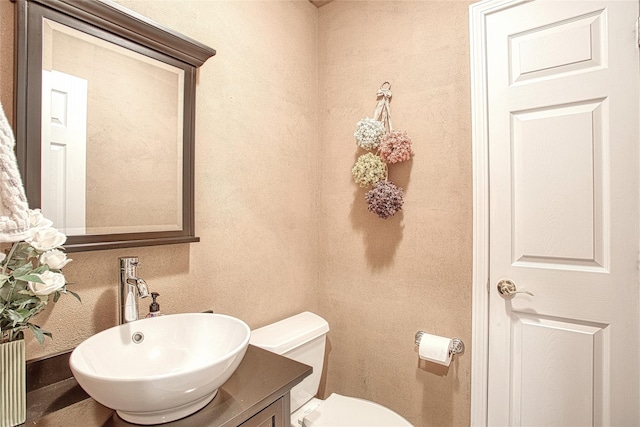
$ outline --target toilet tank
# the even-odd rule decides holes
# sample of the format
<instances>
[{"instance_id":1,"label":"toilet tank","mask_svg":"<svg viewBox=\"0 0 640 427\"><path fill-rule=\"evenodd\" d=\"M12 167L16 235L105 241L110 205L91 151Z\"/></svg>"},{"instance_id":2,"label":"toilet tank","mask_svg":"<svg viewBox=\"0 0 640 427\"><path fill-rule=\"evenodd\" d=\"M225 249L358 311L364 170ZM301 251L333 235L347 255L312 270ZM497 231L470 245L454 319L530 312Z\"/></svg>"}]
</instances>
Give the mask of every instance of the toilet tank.
<instances>
[{"instance_id":1,"label":"toilet tank","mask_svg":"<svg viewBox=\"0 0 640 427\"><path fill-rule=\"evenodd\" d=\"M323 368L326 337L329 327L328 322L321 317L311 312L304 312L251 331L250 344L308 365L313 368L313 372L291 390L291 412L296 410L305 403L314 397L317 393Z\"/></svg>"}]
</instances>

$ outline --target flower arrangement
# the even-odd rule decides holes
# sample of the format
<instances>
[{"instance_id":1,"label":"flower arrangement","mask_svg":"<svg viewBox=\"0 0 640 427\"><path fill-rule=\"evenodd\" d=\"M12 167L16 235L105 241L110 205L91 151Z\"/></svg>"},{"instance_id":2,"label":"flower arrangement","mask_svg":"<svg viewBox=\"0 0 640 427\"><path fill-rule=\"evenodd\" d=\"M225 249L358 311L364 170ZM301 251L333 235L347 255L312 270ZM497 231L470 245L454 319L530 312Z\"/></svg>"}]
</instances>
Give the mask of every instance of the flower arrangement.
<instances>
[{"instance_id":1,"label":"flower arrangement","mask_svg":"<svg viewBox=\"0 0 640 427\"><path fill-rule=\"evenodd\" d=\"M28 210L30 228L27 236L24 240L13 243L7 254L0 254L0 320L1 342L14 341L21 338L23 330L30 329L40 344L44 343L45 336L53 337L51 333L43 330L37 325L31 322L32 318L44 309L53 295L53 303L57 302L61 294L70 293L80 301L80 296L66 288L67 282L61 270L72 260L67 258L62 246L66 240L66 235L52 227L52 222L42 216L39 209Z\"/></svg>"},{"instance_id":2,"label":"flower arrangement","mask_svg":"<svg viewBox=\"0 0 640 427\"><path fill-rule=\"evenodd\" d=\"M375 213L381 218L385 219L393 215L401 209L403 204L403 190L388 180L388 170L387 165L409 160L413 157L412 142L406 132L393 130L389 103L391 98L390 83L386 81L379 89L377 93L378 101L373 119L367 117L359 121L354 135L357 145L366 150L378 149L375 154L370 152L360 156L352 169L352 174L355 182L361 187L374 186L365 196L369 211Z\"/></svg>"}]
</instances>

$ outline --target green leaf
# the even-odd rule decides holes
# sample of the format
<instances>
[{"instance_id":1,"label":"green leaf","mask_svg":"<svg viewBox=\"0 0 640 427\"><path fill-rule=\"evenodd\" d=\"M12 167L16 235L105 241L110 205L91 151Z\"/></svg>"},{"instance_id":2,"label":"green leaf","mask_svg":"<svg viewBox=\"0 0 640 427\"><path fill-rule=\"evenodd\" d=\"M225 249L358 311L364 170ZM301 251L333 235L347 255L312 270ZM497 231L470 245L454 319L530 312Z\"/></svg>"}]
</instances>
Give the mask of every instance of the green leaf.
<instances>
[{"instance_id":1,"label":"green leaf","mask_svg":"<svg viewBox=\"0 0 640 427\"><path fill-rule=\"evenodd\" d=\"M34 305L40 304L43 299L39 296L34 296L29 293L25 291L21 291L20 293L25 296L24 297L24 298L14 300L14 304L17 303L21 306L19 307L25 307L29 304L36 304ZM45 301L46 303L46 298Z\"/></svg>"},{"instance_id":2,"label":"green leaf","mask_svg":"<svg viewBox=\"0 0 640 427\"><path fill-rule=\"evenodd\" d=\"M24 281L15 281L12 287L13 289L13 294L11 298L15 299L17 294L19 294L24 293L20 291L26 291L28 288L28 282Z\"/></svg>"},{"instance_id":3,"label":"green leaf","mask_svg":"<svg viewBox=\"0 0 640 427\"><path fill-rule=\"evenodd\" d=\"M82 302L81 297L76 293L67 289L67 292L74 296L79 302Z\"/></svg>"},{"instance_id":4,"label":"green leaf","mask_svg":"<svg viewBox=\"0 0 640 427\"><path fill-rule=\"evenodd\" d=\"M12 273L13 277L17 278L28 274L33 270L33 266L31 262L29 262L15 269Z\"/></svg>"},{"instance_id":5,"label":"green leaf","mask_svg":"<svg viewBox=\"0 0 640 427\"><path fill-rule=\"evenodd\" d=\"M51 338L52 338L52 334L49 332L43 330L37 325L36 325L29 323L28 325L35 337L41 345L44 345L44 337L47 336Z\"/></svg>"},{"instance_id":6,"label":"green leaf","mask_svg":"<svg viewBox=\"0 0 640 427\"><path fill-rule=\"evenodd\" d=\"M13 327L18 324L25 323L28 318L30 313L29 310L21 309L8 309L6 317L10 320Z\"/></svg>"},{"instance_id":7,"label":"green leaf","mask_svg":"<svg viewBox=\"0 0 640 427\"><path fill-rule=\"evenodd\" d=\"M17 242L12 249L11 261L22 261L28 259L30 251L31 246L25 242Z\"/></svg>"},{"instance_id":8,"label":"green leaf","mask_svg":"<svg viewBox=\"0 0 640 427\"><path fill-rule=\"evenodd\" d=\"M18 280L27 282L44 283L38 275L32 274L32 272L28 272L30 273L22 275L17 277L14 273L14 277Z\"/></svg>"},{"instance_id":9,"label":"green leaf","mask_svg":"<svg viewBox=\"0 0 640 427\"><path fill-rule=\"evenodd\" d=\"M11 285L8 285L0 287L0 300L5 301L7 301L11 292Z\"/></svg>"},{"instance_id":10,"label":"green leaf","mask_svg":"<svg viewBox=\"0 0 640 427\"><path fill-rule=\"evenodd\" d=\"M41 274L45 272L50 270L49 266L45 264L33 269L32 274Z\"/></svg>"},{"instance_id":11,"label":"green leaf","mask_svg":"<svg viewBox=\"0 0 640 427\"><path fill-rule=\"evenodd\" d=\"M19 315L20 322L26 321L30 316L31 318L31 311L25 308L19 308L13 311L18 317Z\"/></svg>"}]
</instances>

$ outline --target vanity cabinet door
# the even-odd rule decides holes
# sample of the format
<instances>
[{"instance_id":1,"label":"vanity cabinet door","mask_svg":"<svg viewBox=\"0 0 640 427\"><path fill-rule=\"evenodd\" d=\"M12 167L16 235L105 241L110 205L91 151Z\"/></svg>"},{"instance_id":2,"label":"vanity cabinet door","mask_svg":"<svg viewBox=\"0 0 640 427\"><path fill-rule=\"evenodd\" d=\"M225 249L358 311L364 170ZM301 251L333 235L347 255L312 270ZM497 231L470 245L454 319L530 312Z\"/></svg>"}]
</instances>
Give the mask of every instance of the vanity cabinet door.
<instances>
[{"instance_id":1,"label":"vanity cabinet door","mask_svg":"<svg viewBox=\"0 0 640 427\"><path fill-rule=\"evenodd\" d=\"M286 397L282 397L240 425L239 427L286 427L284 420L288 420L288 415L285 411L287 406L284 401Z\"/></svg>"}]
</instances>

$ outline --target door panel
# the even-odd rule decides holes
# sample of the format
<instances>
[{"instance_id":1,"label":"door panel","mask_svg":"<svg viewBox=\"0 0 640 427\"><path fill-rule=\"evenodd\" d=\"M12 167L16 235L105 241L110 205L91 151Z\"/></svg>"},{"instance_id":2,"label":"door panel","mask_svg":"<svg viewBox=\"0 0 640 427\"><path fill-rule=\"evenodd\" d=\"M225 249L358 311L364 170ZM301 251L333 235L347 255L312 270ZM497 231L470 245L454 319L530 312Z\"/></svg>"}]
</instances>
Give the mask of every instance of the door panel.
<instances>
[{"instance_id":1,"label":"door panel","mask_svg":"<svg viewBox=\"0 0 640 427\"><path fill-rule=\"evenodd\" d=\"M602 356L606 339L606 325L579 323L571 319L549 318L521 313L515 313L512 335L513 343L513 352L512 356L514 393L513 408L515 418L520 420L522 425L537 426L587 426L594 425L593 405L599 408L602 404L603 388L602 382L603 362ZM566 384L570 384L574 392L566 393ZM567 356L574 354L580 357Z\"/></svg>"},{"instance_id":2,"label":"door panel","mask_svg":"<svg viewBox=\"0 0 640 427\"><path fill-rule=\"evenodd\" d=\"M565 75L569 73L583 72L603 65L603 25L606 20L603 9L597 11L540 27L529 29L509 37L510 61L510 66L512 70L512 83L520 82L538 78L546 78Z\"/></svg>"},{"instance_id":3,"label":"door panel","mask_svg":"<svg viewBox=\"0 0 640 427\"><path fill-rule=\"evenodd\" d=\"M490 256L488 422L490 426L528 426L639 425L639 301L637 259L639 251L639 120L638 95L639 77L636 33L637 1L531 1L487 15L487 52ZM507 300L495 290L500 279L511 279L520 291L527 290L534 295L519 293Z\"/></svg>"},{"instance_id":4,"label":"door panel","mask_svg":"<svg viewBox=\"0 0 640 427\"><path fill-rule=\"evenodd\" d=\"M602 157L604 140L603 123L607 118L607 100L600 99L512 113L512 169L513 208L514 228L512 238L514 246L513 262L553 263L559 266L593 265L602 267L603 242L602 238L603 228L602 208L603 194Z\"/></svg>"},{"instance_id":5,"label":"door panel","mask_svg":"<svg viewBox=\"0 0 640 427\"><path fill-rule=\"evenodd\" d=\"M54 188L58 191L43 192L41 199L41 207L45 216L53 221L54 226L68 235L86 234L86 161L87 139L87 80L61 72L43 70L42 81L42 124L41 177L44 188Z\"/></svg>"}]
</instances>

